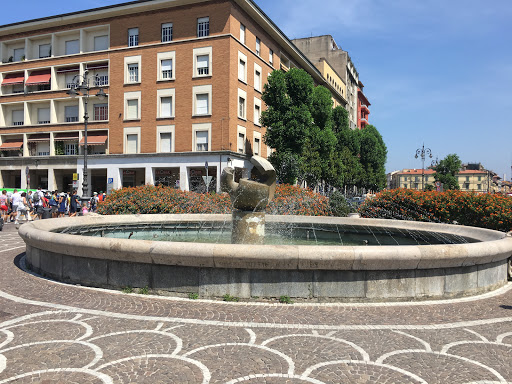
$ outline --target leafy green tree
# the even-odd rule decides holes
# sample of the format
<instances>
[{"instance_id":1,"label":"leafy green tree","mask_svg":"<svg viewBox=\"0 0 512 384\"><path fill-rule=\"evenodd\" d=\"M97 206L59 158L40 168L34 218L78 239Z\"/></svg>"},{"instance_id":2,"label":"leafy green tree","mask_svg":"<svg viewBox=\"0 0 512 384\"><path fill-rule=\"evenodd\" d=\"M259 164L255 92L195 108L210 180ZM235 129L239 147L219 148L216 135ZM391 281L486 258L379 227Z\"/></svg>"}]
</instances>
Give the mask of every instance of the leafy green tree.
<instances>
[{"instance_id":1,"label":"leafy green tree","mask_svg":"<svg viewBox=\"0 0 512 384\"><path fill-rule=\"evenodd\" d=\"M385 164L387 160L387 148L378 130L372 125L368 125L360 132L360 160L364 173L362 184L363 187L374 190L380 190L386 187L386 181Z\"/></svg>"},{"instance_id":2,"label":"leafy green tree","mask_svg":"<svg viewBox=\"0 0 512 384\"><path fill-rule=\"evenodd\" d=\"M461 169L462 163L457 154L450 154L443 158L435 168L434 176L435 180L441 182L444 190L456 190L460 189L456 176L455 176L459 171Z\"/></svg>"}]
</instances>

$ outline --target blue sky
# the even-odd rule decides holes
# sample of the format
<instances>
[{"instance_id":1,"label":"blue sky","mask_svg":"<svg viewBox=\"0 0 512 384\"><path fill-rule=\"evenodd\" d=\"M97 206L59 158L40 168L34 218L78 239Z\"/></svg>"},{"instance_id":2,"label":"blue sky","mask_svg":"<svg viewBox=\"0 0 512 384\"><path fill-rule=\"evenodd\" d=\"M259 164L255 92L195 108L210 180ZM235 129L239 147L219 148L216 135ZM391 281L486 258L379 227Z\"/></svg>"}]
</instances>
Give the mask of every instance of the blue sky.
<instances>
[{"instance_id":1,"label":"blue sky","mask_svg":"<svg viewBox=\"0 0 512 384\"><path fill-rule=\"evenodd\" d=\"M291 38L331 34L341 48L349 52L365 86L365 93L371 103L370 123L374 124L382 134L388 147L387 171L405 168L421 168L421 161L414 158L415 151L424 144L440 159L451 153L457 153L463 162L479 162L510 180L512 160L512 22L512 2L508 0L495 0L488 2L480 0L321 0L255 0L265 13ZM24 0L20 2L5 2L0 18L2 24L125 2L102 0L63 1L59 0Z\"/></svg>"}]
</instances>

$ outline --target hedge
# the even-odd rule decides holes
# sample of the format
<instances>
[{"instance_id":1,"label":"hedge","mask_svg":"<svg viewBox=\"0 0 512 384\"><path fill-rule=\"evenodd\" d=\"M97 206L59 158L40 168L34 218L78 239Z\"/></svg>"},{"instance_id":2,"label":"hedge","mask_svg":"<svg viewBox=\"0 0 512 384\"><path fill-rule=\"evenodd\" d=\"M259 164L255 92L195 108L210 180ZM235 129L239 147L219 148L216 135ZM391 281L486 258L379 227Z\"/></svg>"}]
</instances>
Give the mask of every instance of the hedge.
<instances>
[{"instance_id":1,"label":"hedge","mask_svg":"<svg viewBox=\"0 0 512 384\"><path fill-rule=\"evenodd\" d=\"M147 185L137 187L114 190L107 197L105 201L99 203L97 212L104 215L135 214L193 214L197 213L210 214L231 214L231 201L228 194L205 194L183 191L168 187ZM267 213L279 215L292 215L325 216L329 214L328 199L321 195L296 186L284 185L278 185L274 199L267 207Z\"/></svg>"},{"instance_id":2,"label":"hedge","mask_svg":"<svg viewBox=\"0 0 512 384\"><path fill-rule=\"evenodd\" d=\"M450 190L445 192L425 192L406 189L385 190L371 199L367 199L361 206L359 210L362 217L375 218L381 218L449 223L457 222L458 224L485 228L509 232L512 228L512 198L504 195L482 194Z\"/></svg>"}]
</instances>

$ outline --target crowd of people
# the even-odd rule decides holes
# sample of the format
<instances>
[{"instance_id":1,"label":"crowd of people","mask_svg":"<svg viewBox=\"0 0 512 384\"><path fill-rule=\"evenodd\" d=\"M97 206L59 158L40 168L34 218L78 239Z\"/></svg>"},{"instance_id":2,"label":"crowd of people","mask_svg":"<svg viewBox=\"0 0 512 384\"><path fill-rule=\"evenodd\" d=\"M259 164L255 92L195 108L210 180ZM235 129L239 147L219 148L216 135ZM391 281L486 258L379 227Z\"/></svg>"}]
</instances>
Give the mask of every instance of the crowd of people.
<instances>
[{"instance_id":1,"label":"crowd of people","mask_svg":"<svg viewBox=\"0 0 512 384\"><path fill-rule=\"evenodd\" d=\"M95 212L99 202L103 201L106 196L101 190L100 193L94 192L93 197L83 202L75 189L70 193L54 191L43 191L40 187L36 191L20 192L15 188L12 194L3 189L0 198L0 210L1 218L4 223L13 222L18 225L23 216L26 221L30 221L44 218L73 217L79 215L84 215L90 212Z\"/></svg>"}]
</instances>

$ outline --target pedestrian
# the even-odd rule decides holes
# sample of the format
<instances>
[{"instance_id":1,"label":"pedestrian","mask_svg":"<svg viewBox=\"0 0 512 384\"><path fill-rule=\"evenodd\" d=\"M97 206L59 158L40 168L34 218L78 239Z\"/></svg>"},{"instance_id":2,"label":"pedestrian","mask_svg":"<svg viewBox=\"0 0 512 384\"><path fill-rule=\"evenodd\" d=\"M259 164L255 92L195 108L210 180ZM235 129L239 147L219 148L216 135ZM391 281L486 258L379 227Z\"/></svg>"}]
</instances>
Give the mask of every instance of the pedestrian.
<instances>
[{"instance_id":1,"label":"pedestrian","mask_svg":"<svg viewBox=\"0 0 512 384\"><path fill-rule=\"evenodd\" d=\"M61 192L59 196L58 203L58 217L64 217L66 213L67 209L67 198L65 193L63 192Z\"/></svg>"},{"instance_id":2,"label":"pedestrian","mask_svg":"<svg viewBox=\"0 0 512 384\"><path fill-rule=\"evenodd\" d=\"M9 204L9 199L7 195L7 191L3 190L1 195L0 196L0 205L1 217L4 223L6 223L8 218Z\"/></svg>"},{"instance_id":3,"label":"pedestrian","mask_svg":"<svg viewBox=\"0 0 512 384\"><path fill-rule=\"evenodd\" d=\"M14 189L13 193L11 196L11 204L12 204L11 208L10 221L12 222L17 216L18 207L19 203L21 200L21 196L17 189Z\"/></svg>"},{"instance_id":4,"label":"pedestrian","mask_svg":"<svg viewBox=\"0 0 512 384\"><path fill-rule=\"evenodd\" d=\"M88 211L87 204L85 201L82 205L82 215L84 216L88 214Z\"/></svg>"},{"instance_id":5,"label":"pedestrian","mask_svg":"<svg viewBox=\"0 0 512 384\"><path fill-rule=\"evenodd\" d=\"M90 200L90 210L91 212L95 212L97 207L98 201L98 193L96 192L94 192L93 195Z\"/></svg>"},{"instance_id":6,"label":"pedestrian","mask_svg":"<svg viewBox=\"0 0 512 384\"><path fill-rule=\"evenodd\" d=\"M72 217L76 216L80 205L79 202L79 198L76 190L73 190L70 200L70 205L69 216Z\"/></svg>"},{"instance_id":7,"label":"pedestrian","mask_svg":"<svg viewBox=\"0 0 512 384\"><path fill-rule=\"evenodd\" d=\"M42 217L44 205L43 201L44 195L42 191L40 185L37 190L33 193L32 198L32 202L34 206L34 212L37 216L37 218L41 219Z\"/></svg>"},{"instance_id":8,"label":"pedestrian","mask_svg":"<svg viewBox=\"0 0 512 384\"><path fill-rule=\"evenodd\" d=\"M32 221L32 219L30 215L29 214L29 209L28 204L29 204L26 197L27 196L26 192L24 192L20 195L20 199L17 206L17 214L15 224L19 224L19 220L21 216L25 216L26 221Z\"/></svg>"}]
</instances>

